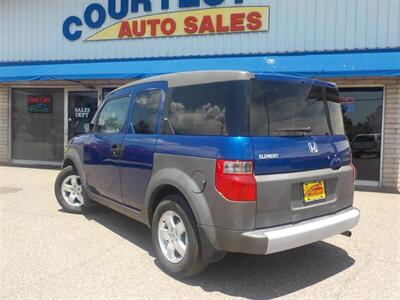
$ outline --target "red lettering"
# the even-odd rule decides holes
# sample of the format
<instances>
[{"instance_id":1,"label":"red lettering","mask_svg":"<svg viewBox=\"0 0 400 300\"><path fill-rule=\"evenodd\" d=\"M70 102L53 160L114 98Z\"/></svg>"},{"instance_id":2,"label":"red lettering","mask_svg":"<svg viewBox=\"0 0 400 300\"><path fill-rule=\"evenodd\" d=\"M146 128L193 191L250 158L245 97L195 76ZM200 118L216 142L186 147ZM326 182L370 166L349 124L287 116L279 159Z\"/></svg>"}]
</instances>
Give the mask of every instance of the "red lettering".
<instances>
[{"instance_id":1,"label":"red lettering","mask_svg":"<svg viewBox=\"0 0 400 300\"><path fill-rule=\"evenodd\" d=\"M31 104L38 103L51 103L51 97L47 96L27 96L28 102L29 103L33 103Z\"/></svg>"},{"instance_id":2,"label":"red lettering","mask_svg":"<svg viewBox=\"0 0 400 300\"><path fill-rule=\"evenodd\" d=\"M118 36L120 38L128 37L132 37L132 34L129 22L123 21L121 24Z\"/></svg>"},{"instance_id":3,"label":"red lettering","mask_svg":"<svg viewBox=\"0 0 400 300\"><path fill-rule=\"evenodd\" d=\"M231 31L235 32L240 31L245 31L244 20L246 16L245 13L238 13L236 14L232 14L231 17Z\"/></svg>"},{"instance_id":4,"label":"red lettering","mask_svg":"<svg viewBox=\"0 0 400 300\"><path fill-rule=\"evenodd\" d=\"M143 36L146 32L146 22L145 20L141 20L140 23L140 30L139 27L138 29L139 25L137 20L133 20L135 21L132 21L132 31L135 36L139 37Z\"/></svg>"},{"instance_id":5,"label":"red lettering","mask_svg":"<svg viewBox=\"0 0 400 300\"><path fill-rule=\"evenodd\" d=\"M223 15L217 15L216 18L217 18L216 21L217 19L216 26L216 31L219 32L228 32L229 30L229 26L223 25Z\"/></svg>"},{"instance_id":6,"label":"red lettering","mask_svg":"<svg viewBox=\"0 0 400 300\"><path fill-rule=\"evenodd\" d=\"M147 21L147 24L150 25L151 31L151 36L156 36L157 34L157 25L161 24L160 23L160 19L151 19Z\"/></svg>"},{"instance_id":7,"label":"red lettering","mask_svg":"<svg viewBox=\"0 0 400 300\"><path fill-rule=\"evenodd\" d=\"M189 34L193 34L197 32L198 30L198 26L197 24L198 20L196 17L192 16L189 16L185 18L184 22L185 26L184 31Z\"/></svg>"},{"instance_id":8,"label":"red lettering","mask_svg":"<svg viewBox=\"0 0 400 300\"><path fill-rule=\"evenodd\" d=\"M210 16L204 16L201 23L199 31L199 33L203 33L208 32L212 33L215 32L215 28L214 27L213 22Z\"/></svg>"},{"instance_id":9,"label":"red lettering","mask_svg":"<svg viewBox=\"0 0 400 300\"><path fill-rule=\"evenodd\" d=\"M39 102L44 103L50 103L50 98L46 96L41 96L40 95Z\"/></svg>"},{"instance_id":10,"label":"red lettering","mask_svg":"<svg viewBox=\"0 0 400 300\"><path fill-rule=\"evenodd\" d=\"M161 24L161 29L162 33L166 35L170 35L174 33L176 29L176 23L173 19L169 18L167 18L163 20Z\"/></svg>"},{"instance_id":11,"label":"red lettering","mask_svg":"<svg viewBox=\"0 0 400 300\"><path fill-rule=\"evenodd\" d=\"M225 24L224 23L224 15L218 14L213 18L212 16L208 15L202 17L201 22L196 16L187 16L184 20L184 31L188 34L194 34L198 33L202 34L207 33L223 33L231 31L232 32L242 32L246 30L255 31L261 29L263 25L261 12L253 11L247 14L245 13L235 13L230 15L230 26ZM141 37L147 34L153 37L157 35L161 30L161 34L168 36L172 35L176 32L177 24L173 18L168 17L164 19L133 20L131 25L126 21L121 22L118 37L123 38Z\"/></svg>"},{"instance_id":12,"label":"red lettering","mask_svg":"<svg viewBox=\"0 0 400 300\"><path fill-rule=\"evenodd\" d=\"M257 30L261 28L262 27L262 23L261 19L262 17L260 13L255 11L248 14L247 19L248 22L247 27L250 30Z\"/></svg>"}]
</instances>

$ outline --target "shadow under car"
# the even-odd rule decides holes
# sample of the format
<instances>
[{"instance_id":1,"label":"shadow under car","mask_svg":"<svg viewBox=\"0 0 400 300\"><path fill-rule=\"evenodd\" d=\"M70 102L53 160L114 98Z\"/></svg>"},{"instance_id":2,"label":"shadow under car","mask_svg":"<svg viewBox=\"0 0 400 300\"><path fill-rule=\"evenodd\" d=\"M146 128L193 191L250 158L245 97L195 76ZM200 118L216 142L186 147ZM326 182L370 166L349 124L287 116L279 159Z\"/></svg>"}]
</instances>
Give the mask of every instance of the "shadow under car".
<instances>
[{"instance_id":1,"label":"shadow under car","mask_svg":"<svg viewBox=\"0 0 400 300\"><path fill-rule=\"evenodd\" d=\"M186 284L200 287L205 291L217 291L230 296L258 299L268 299L287 295L327 279L345 270L353 265L356 261L344 250L323 240L312 244L282 252L268 255L251 255L236 253L229 253L223 260L209 265L206 271L194 277L185 279L176 279ZM86 215L87 219L95 221L137 246L147 251L151 256L155 257L151 239L151 231L147 226L100 205L94 212Z\"/></svg>"}]
</instances>

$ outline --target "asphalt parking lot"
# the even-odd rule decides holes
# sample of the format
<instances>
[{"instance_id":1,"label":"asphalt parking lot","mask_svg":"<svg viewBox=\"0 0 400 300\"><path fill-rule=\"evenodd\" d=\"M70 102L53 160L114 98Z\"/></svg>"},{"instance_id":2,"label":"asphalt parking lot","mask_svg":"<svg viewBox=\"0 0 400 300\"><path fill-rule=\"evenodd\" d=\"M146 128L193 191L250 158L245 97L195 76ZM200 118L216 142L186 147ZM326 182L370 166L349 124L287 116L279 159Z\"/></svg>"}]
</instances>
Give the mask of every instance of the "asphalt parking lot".
<instances>
[{"instance_id":1,"label":"asphalt parking lot","mask_svg":"<svg viewBox=\"0 0 400 300\"><path fill-rule=\"evenodd\" d=\"M66 214L59 208L53 193L53 183L58 171L0 166L0 241L1 245L0 260L1 270L0 299L118 299L163 298L198 299L239 297L255 299L265 299L279 297L290 299L400 299L400 195L368 192L356 192L356 203L362 212L360 223L353 231L353 237L336 236L307 246L267 256L256 256L240 254L230 254L220 262L210 265L207 271L191 279L177 280L166 275L158 269L151 243L149 228L101 206L95 212L85 216Z\"/></svg>"}]
</instances>

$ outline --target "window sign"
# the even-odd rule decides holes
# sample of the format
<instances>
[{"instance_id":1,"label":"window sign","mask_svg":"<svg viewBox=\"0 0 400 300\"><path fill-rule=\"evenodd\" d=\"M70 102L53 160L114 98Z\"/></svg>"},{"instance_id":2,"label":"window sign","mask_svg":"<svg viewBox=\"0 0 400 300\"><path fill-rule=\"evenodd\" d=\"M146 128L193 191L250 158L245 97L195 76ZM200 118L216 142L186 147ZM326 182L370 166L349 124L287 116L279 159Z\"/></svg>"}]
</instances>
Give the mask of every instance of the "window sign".
<instances>
[{"instance_id":1,"label":"window sign","mask_svg":"<svg viewBox=\"0 0 400 300\"><path fill-rule=\"evenodd\" d=\"M355 104L356 98L355 97L345 96L341 96L340 95L339 100L341 104L342 112L344 113L349 112L354 112L356 111L356 107Z\"/></svg>"},{"instance_id":2,"label":"window sign","mask_svg":"<svg viewBox=\"0 0 400 300\"><path fill-rule=\"evenodd\" d=\"M27 98L27 108L29 113L51 113L52 111L52 98L51 96L43 95L28 95Z\"/></svg>"},{"instance_id":3,"label":"window sign","mask_svg":"<svg viewBox=\"0 0 400 300\"><path fill-rule=\"evenodd\" d=\"M78 119L83 119L81 118L87 119L91 113L91 107L75 107L75 118Z\"/></svg>"}]
</instances>

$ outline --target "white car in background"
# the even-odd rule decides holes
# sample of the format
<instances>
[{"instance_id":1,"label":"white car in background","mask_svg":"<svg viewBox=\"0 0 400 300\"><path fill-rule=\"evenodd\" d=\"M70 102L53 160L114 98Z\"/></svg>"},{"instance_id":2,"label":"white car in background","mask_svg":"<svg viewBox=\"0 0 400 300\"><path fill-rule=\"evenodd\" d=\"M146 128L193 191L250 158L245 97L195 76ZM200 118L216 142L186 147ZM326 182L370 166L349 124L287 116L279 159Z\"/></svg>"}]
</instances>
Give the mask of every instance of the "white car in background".
<instances>
[{"instance_id":1,"label":"white car in background","mask_svg":"<svg viewBox=\"0 0 400 300\"><path fill-rule=\"evenodd\" d=\"M360 134L356 136L355 136L351 144L352 152L354 157L356 158L360 158L362 154L374 154L378 156L379 157L380 156L381 146L381 134Z\"/></svg>"}]
</instances>

